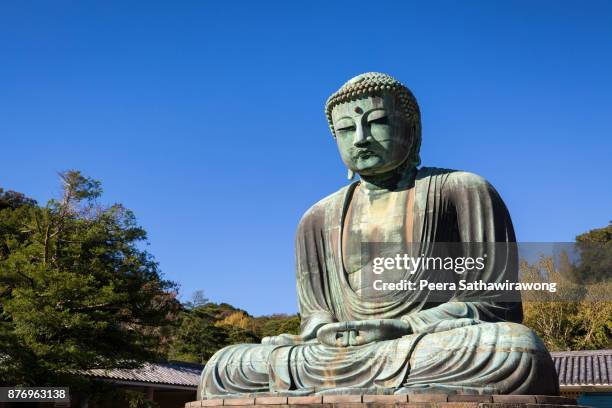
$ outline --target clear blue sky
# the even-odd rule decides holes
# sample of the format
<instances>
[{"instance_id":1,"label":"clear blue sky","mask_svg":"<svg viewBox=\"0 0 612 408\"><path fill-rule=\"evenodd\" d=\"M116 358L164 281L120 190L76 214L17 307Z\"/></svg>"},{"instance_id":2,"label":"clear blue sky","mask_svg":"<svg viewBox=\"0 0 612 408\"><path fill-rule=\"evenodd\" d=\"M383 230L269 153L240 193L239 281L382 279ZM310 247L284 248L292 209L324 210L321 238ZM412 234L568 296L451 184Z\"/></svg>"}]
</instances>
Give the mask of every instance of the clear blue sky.
<instances>
[{"instance_id":1,"label":"clear blue sky","mask_svg":"<svg viewBox=\"0 0 612 408\"><path fill-rule=\"evenodd\" d=\"M389 72L411 88L420 102L423 119L422 165L462 169L483 175L496 186L509 207L520 241L570 241L581 232L606 225L612 218L612 1L309 1L305 2L137 1L68 1L5 2L0 3L0 186L30 195L43 203L58 192L57 171L76 168L103 182L106 203L121 202L133 210L150 235L150 248L167 277L180 283L184 299L200 288L212 300L229 302L254 314L296 311L293 241L297 222L310 205L347 183L344 170L323 114L325 98L351 76L367 71Z\"/></svg>"}]
</instances>

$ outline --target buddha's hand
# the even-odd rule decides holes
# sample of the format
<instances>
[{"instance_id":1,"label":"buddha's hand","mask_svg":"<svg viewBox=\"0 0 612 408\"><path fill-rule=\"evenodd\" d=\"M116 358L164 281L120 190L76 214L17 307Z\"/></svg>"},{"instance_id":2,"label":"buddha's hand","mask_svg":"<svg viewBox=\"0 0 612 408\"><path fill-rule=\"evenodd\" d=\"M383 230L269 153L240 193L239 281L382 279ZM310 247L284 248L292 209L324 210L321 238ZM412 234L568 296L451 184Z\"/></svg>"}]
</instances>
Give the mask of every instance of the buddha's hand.
<instances>
[{"instance_id":1,"label":"buddha's hand","mask_svg":"<svg viewBox=\"0 0 612 408\"><path fill-rule=\"evenodd\" d=\"M261 344L268 345L294 345L303 343L304 341L301 336L297 335L289 334L286 333L275 336L264 337L261 342Z\"/></svg>"},{"instance_id":2,"label":"buddha's hand","mask_svg":"<svg viewBox=\"0 0 612 408\"><path fill-rule=\"evenodd\" d=\"M410 325L406 322L396 319L375 319L369 320L342 322L326 324L319 329L317 335L318 342L331 346L340 347L358 346L375 342L395 339L412 333Z\"/></svg>"},{"instance_id":3,"label":"buddha's hand","mask_svg":"<svg viewBox=\"0 0 612 408\"><path fill-rule=\"evenodd\" d=\"M298 335L284 333L279 335L275 336L264 337L261 342L262 344L267 345L294 345L306 343L316 342L316 338L317 332L324 324L323 322L318 322L318 323L310 325Z\"/></svg>"}]
</instances>

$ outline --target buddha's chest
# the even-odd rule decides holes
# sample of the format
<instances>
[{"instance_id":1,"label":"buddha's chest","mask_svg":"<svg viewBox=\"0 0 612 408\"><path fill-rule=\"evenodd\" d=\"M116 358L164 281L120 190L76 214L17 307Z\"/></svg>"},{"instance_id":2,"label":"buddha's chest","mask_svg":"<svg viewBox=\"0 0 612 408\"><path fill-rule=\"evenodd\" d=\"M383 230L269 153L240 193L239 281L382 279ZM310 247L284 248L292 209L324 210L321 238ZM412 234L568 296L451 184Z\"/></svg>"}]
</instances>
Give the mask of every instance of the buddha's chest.
<instances>
[{"instance_id":1,"label":"buddha's chest","mask_svg":"<svg viewBox=\"0 0 612 408\"><path fill-rule=\"evenodd\" d=\"M353 196L347 212L343 228L342 253L344 268L351 287L359 293L364 289L369 278L365 274L372 272L365 265L371 265L375 257L395 257L410 239L412 235L412 227L410 209L410 190L394 192L372 193L365 191L357 190ZM386 278L399 281L402 277L389 276L395 272L390 272Z\"/></svg>"}]
</instances>

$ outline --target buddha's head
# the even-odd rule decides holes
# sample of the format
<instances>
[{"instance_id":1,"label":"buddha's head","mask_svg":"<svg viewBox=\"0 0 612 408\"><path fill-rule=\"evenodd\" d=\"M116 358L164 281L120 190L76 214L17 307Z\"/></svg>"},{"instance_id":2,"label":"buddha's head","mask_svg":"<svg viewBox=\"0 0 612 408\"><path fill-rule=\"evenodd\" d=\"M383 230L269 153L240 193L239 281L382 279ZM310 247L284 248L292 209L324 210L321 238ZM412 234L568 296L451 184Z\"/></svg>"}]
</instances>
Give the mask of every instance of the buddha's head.
<instances>
[{"instance_id":1,"label":"buddha's head","mask_svg":"<svg viewBox=\"0 0 612 408\"><path fill-rule=\"evenodd\" d=\"M350 170L364 176L371 176L384 174L394 170L400 166L417 167L420 163L419 151L421 140L420 112L416 99L408 88L391 76L381 73L370 72L359 75L346 82L339 90L329 97L326 104L326 114L333 135L336 140L343 161Z\"/></svg>"}]
</instances>

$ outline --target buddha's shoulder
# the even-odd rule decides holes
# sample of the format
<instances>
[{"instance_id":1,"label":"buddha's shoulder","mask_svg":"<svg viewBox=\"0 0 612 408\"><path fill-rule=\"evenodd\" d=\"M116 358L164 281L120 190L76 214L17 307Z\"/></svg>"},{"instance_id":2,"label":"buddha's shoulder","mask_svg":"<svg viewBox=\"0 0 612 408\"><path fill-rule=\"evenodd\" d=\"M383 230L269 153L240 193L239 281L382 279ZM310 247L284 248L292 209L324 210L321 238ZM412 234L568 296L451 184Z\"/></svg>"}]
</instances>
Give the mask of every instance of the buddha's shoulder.
<instances>
[{"instance_id":1,"label":"buddha's shoulder","mask_svg":"<svg viewBox=\"0 0 612 408\"><path fill-rule=\"evenodd\" d=\"M344 202L344 198L346 195L348 190L352 185L352 183L323 198L310 207L303 215L300 221L300 225L310 224L324 218L328 214L341 207Z\"/></svg>"},{"instance_id":2,"label":"buddha's shoulder","mask_svg":"<svg viewBox=\"0 0 612 408\"><path fill-rule=\"evenodd\" d=\"M431 167L424 167L418 170L417 180L424 182L428 182L436 178L445 189L463 189L467 188L471 189L476 188L484 188L486 189L491 188L491 184L483 177L477 174L466 171Z\"/></svg>"}]
</instances>

